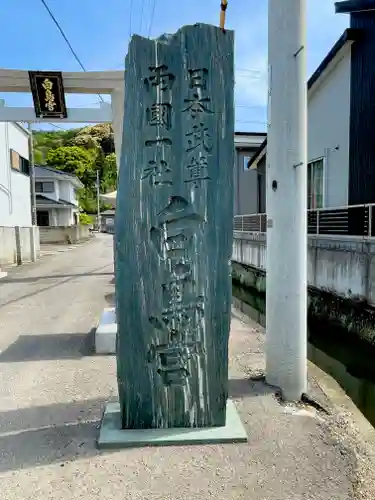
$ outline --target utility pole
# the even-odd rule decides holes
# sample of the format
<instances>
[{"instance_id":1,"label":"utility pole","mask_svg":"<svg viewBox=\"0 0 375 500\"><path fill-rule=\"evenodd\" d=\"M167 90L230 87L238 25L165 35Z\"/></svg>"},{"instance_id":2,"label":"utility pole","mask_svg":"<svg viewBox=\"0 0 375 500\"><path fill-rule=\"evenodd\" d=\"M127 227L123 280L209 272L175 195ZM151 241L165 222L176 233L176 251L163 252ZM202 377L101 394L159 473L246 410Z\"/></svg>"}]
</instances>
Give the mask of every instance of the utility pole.
<instances>
[{"instance_id":1,"label":"utility pole","mask_svg":"<svg viewBox=\"0 0 375 500\"><path fill-rule=\"evenodd\" d=\"M100 206L100 183L99 170L97 170L97 178L96 182L97 192L97 214L98 228L98 232L102 231L101 230L101 225Z\"/></svg>"},{"instance_id":2,"label":"utility pole","mask_svg":"<svg viewBox=\"0 0 375 500\"><path fill-rule=\"evenodd\" d=\"M29 162L30 176L31 198L31 210L32 224L33 226L37 225L36 199L35 180L35 172L34 157L33 142L33 138L32 123L28 121L29 141Z\"/></svg>"},{"instance_id":3,"label":"utility pole","mask_svg":"<svg viewBox=\"0 0 375 500\"><path fill-rule=\"evenodd\" d=\"M307 89L306 66L306 0L269 0L268 38L269 76L269 104L267 159L267 281L266 306L266 382L281 388L285 400L298 401L306 390L307 378L307 158Z\"/></svg>"}]
</instances>

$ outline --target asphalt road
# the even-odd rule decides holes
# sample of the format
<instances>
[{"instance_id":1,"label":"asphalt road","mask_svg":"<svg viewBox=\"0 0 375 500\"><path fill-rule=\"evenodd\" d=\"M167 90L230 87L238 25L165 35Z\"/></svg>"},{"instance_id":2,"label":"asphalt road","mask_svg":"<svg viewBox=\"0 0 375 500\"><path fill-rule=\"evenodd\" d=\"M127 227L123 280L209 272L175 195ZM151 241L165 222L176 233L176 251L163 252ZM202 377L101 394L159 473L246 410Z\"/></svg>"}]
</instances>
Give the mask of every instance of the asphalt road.
<instances>
[{"instance_id":1,"label":"asphalt road","mask_svg":"<svg viewBox=\"0 0 375 500\"><path fill-rule=\"evenodd\" d=\"M373 494L354 497L356 459L353 450L334 437L333 430L338 426L312 410L281 406L275 395L275 390L256 378L249 379L249 369L255 373L264 370L263 342L265 337L257 325L249 325L234 317L231 330L229 391L248 433L248 443L236 445L219 445L132 449L109 453L98 453L95 443L105 402L116 396L115 356L93 356L92 349L92 334L103 308L113 296L112 236L101 235L87 245L44 257L38 263L10 270L9 277L0 281L0 500L82 500L101 499L204 500L213 498L227 500L251 499L258 500L345 500L374 498Z\"/></svg>"}]
</instances>

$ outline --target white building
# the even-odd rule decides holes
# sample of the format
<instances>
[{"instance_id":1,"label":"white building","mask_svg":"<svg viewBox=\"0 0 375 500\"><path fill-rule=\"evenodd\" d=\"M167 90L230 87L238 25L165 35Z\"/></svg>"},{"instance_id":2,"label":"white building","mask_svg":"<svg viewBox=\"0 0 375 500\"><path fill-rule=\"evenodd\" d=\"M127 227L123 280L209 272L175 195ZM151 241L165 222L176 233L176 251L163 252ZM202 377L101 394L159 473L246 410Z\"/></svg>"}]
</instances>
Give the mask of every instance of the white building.
<instances>
[{"instance_id":1,"label":"white building","mask_svg":"<svg viewBox=\"0 0 375 500\"><path fill-rule=\"evenodd\" d=\"M69 226L77 224L79 220L79 205L77 197L77 189L82 188L83 184L75 175L45 166L35 166L35 186L36 196L37 222L38 226Z\"/></svg>"},{"instance_id":2,"label":"white building","mask_svg":"<svg viewBox=\"0 0 375 500\"><path fill-rule=\"evenodd\" d=\"M31 189L29 173L29 132L22 126L17 123L12 123L0 122L0 226L7 226L12 227L17 226L26 227L31 226Z\"/></svg>"},{"instance_id":3,"label":"white building","mask_svg":"<svg viewBox=\"0 0 375 500\"><path fill-rule=\"evenodd\" d=\"M353 1L345 4L346 12L354 11L351 17L351 28L347 29L325 57L308 82L308 209L333 208L375 203L375 121L374 102L375 80L375 11L368 8L360 10L361 0ZM249 214L257 212L265 212L266 174L266 162L267 140L265 140L258 150L249 161L248 179L256 188L256 194L247 192L243 193L236 214ZM375 7L375 0L370 1Z\"/></svg>"}]
</instances>

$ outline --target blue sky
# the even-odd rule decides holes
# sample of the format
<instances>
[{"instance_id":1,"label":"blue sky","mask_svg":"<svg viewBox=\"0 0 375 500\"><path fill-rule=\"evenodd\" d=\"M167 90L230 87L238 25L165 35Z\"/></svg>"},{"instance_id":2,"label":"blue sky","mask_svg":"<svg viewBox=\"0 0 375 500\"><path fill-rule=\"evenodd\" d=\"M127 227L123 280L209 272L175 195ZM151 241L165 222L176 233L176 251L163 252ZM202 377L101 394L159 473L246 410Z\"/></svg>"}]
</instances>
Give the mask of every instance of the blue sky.
<instances>
[{"instance_id":1,"label":"blue sky","mask_svg":"<svg viewBox=\"0 0 375 500\"><path fill-rule=\"evenodd\" d=\"M154 18L151 26L151 15L154 0L58 0L47 0L48 5L60 23L87 70L110 70L123 68L130 33L134 32L146 36L156 37L165 32L174 33L181 25L199 22L218 24L221 0L156 0ZM229 0L226 27L236 31L236 129L246 131L260 131L265 129L266 111L267 57L267 0ZM0 40L0 67L12 69L79 71L79 67L61 35L47 13L40 0L2 0ZM348 16L334 14L334 0L308 0L308 71L310 75L349 24ZM2 94L8 105L32 105L31 96L18 94ZM99 100L96 96L74 96L67 98L68 105L82 107L86 104L93 104Z\"/></svg>"}]
</instances>

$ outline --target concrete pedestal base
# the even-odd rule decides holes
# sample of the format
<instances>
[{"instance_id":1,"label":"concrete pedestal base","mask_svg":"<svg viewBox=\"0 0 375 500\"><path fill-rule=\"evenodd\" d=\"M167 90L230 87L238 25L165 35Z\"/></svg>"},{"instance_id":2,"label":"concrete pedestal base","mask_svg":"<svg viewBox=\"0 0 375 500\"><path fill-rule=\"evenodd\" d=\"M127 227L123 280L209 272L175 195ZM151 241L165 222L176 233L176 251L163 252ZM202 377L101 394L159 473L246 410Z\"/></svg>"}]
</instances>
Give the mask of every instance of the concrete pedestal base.
<instances>
[{"instance_id":1,"label":"concrete pedestal base","mask_svg":"<svg viewBox=\"0 0 375 500\"><path fill-rule=\"evenodd\" d=\"M0 279L7 277L8 273L3 271L2 272L0 268Z\"/></svg>"},{"instance_id":2,"label":"concrete pedestal base","mask_svg":"<svg viewBox=\"0 0 375 500\"><path fill-rule=\"evenodd\" d=\"M230 400L227 401L226 424L224 427L207 428L187 428L157 429L125 430L121 429L121 422L120 407L119 403L109 403L106 407L101 425L99 438L97 442L99 449L118 449L134 447L138 447L182 445L226 443L240 443L247 442L247 435L233 402Z\"/></svg>"},{"instance_id":3,"label":"concrete pedestal base","mask_svg":"<svg viewBox=\"0 0 375 500\"><path fill-rule=\"evenodd\" d=\"M96 330L95 337L95 350L97 354L116 354L116 342L117 328L116 315L115 308L106 308L103 312L100 319L99 324Z\"/></svg>"}]
</instances>

